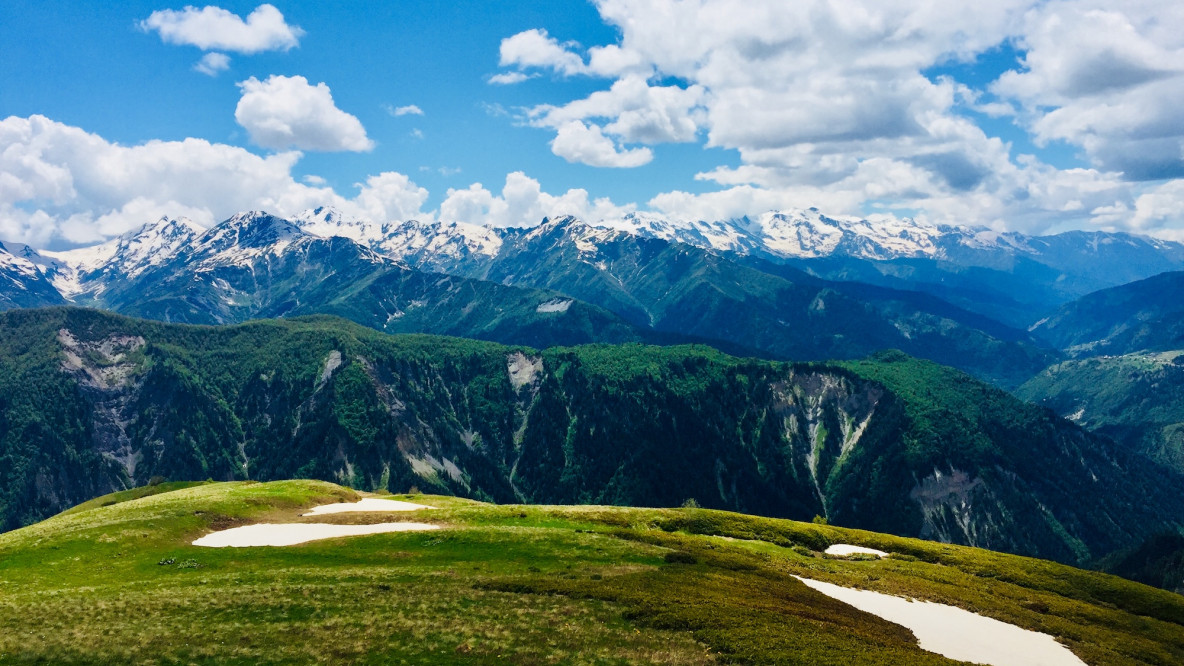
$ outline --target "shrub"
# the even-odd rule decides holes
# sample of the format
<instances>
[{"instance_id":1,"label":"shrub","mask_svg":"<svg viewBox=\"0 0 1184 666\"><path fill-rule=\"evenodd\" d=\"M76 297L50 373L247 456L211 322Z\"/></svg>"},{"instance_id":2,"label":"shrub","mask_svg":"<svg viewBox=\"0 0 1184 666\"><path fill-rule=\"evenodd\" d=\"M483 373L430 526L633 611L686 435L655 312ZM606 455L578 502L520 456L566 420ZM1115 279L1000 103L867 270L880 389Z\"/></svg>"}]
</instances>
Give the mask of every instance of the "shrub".
<instances>
[{"instance_id":1,"label":"shrub","mask_svg":"<svg viewBox=\"0 0 1184 666\"><path fill-rule=\"evenodd\" d=\"M664 559L667 563L696 564L698 560L695 556L690 553L682 551L673 551L665 554Z\"/></svg>"}]
</instances>

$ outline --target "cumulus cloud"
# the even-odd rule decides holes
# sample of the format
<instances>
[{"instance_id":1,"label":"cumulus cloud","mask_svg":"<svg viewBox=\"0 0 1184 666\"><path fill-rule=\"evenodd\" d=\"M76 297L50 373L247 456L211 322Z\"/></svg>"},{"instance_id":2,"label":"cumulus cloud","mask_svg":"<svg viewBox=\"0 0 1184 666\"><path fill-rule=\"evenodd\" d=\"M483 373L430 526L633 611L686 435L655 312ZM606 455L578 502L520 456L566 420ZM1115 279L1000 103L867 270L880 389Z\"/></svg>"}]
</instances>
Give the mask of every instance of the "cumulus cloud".
<instances>
[{"instance_id":1,"label":"cumulus cloud","mask_svg":"<svg viewBox=\"0 0 1184 666\"><path fill-rule=\"evenodd\" d=\"M230 11L214 6L199 8L188 6L181 10L162 10L154 12L138 24L145 32L156 31L165 43L195 46L203 50L227 51L247 54L276 50L286 51L298 45L304 31L297 26L288 24L280 11L270 4L262 4L244 19Z\"/></svg>"},{"instance_id":2,"label":"cumulus cloud","mask_svg":"<svg viewBox=\"0 0 1184 666\"><path fill-rule=\"evenodd\" d=\"M633 204L618 206L606 198L590 199L585 189L571 189L558 196L543 192L539 182L521 172L514 172L507 175L501 194L497 196L477 182L465 189L449 189L439 211L439 219L446 222L457 221L499 227L525 227L537 225L543 218L570 215L586 220L598 220L619 217L635 209Z\"/></svg>"},{"instance_id":3,"label":"cumulus cloud","mask_svg":"<svg viewBox=\"0 0 1184 666\"><path fill-rule=\"evenodd\" d=\"M418 207L425 201L428 193L401 174L390 172L369 177L352 197L340 195L315 176L298 183L291 171L302 155L298 152L284 152L261 157L239 147L193 139L178 141L151 141L134 147L112 143L95 134L39 116L0 119L0 239L25 242L41 247L94 242L131 230L162 215L186 216L203 225L211 225L243 210L260 209L289 216L311 207L333 205L349 214L380 221L399 220L420 216Z\"/></svg>"},{"instance_id":4,"label":"cumulus cloud","mask_svg":"<svg viewBox=\"0 0 1184 666\"><path fill-rule=\"evenodd\" d=\"M1178 3L1134 0L1117 5L1086 0L1071 2L1051 2L1028 12L1018 44L1025 52L1021 68L1004 73L992 86L992 92L1014 101L1025 110L1020 117L1039 143L1060 140L1082 147L1097 167L1122 173L1130 180L1152 180L1184 177L1184 124L1179 123L1179 110L1184 103L1184 34L1170 26L1184 25L1184 7Z\"/></svg>"},{"instance_id":5,"label":"cumulus cloud","mask_svg":"<svg viewBox=\"0 0 1184 666\"><path fill-rule=\"evenodd\" d=\"M262 147L277 150L293 148L318 151L369 151L375 146L356 117L337 108L327 85L323 83L312 85L302 76L285 76L273 75L263 82L253 77L239 83L242 94L235 111L235 120L247 130L252 142Z\"/></svg>"},{"instance_id":6,"label":"cumulus cloud","mask_svg":"<svg viewBox=\"0 0 1184 666\"><path fill-rule=\"evenodd\" d=\"M81 129L38 116L13 117L0 120L0 239L52 248L96 242L134 229L161 216L185 216L207 227L243 210L264 210L287 217L317 206L334 206L349 216L381 222L436 218L502 226L533 226L546 217L572 215L589 220L619 217L636 208L633 204L620 206L605 198L591 198L585 189L572 189L556 196L543 191L538 181L520 172L510 173L497 195L478 184L462 189L450 189L438 212L423 210L430 193L399 172L383 172L356 183L353 195L338 193L320 176L308 175L298 179L292 173L302 154L294 151L260 156L242 148L195 139L180 141L152 141L136 146L123 146ZM441 173L455 175L460 169L440 169Z\"/></svg>"},{"instance_id":7,"label":"cumulus cloud","mask_svg":"<svg viewBox=\"0 0 1184 666\"><path fill-rule=\"evenodd\" d=\"M221 72L229 69L230 59L226 54L216 52L210 52L203 56L194 67L194 70L209 76L216 76Z\"/></svg>"},{"instance_id":8,"label":"cumulus cloud","mask_svg":"<svg viewBox=\"0 0 1184 666\"><path fill-rule=\"evenodd\" d=\"M558 129L575 120L586 120L591 118L612 119L602 130L625 142L652 144L671 142L685 142L694 140L702 117L700 103L705 95L702 86L692 86L686 89L676 86L651 86L640 76L630 75L615 82L609 90L596 92L585 98L559 107L548 105L536 106L528 112L533 124Z\"/></svg>"},{"instance_id":9,"label":"cumulus cloud","mask_svg":"<svg viewBox=\"0 0 1184 666\"><path fill-rule=\"evenodd\" d=\"M1184 178L1184 130L1175 111L1184 105L1184 34L1172 27L1184 24L1184 5L1163 0L1135 0L1117 5L1096 0L1009 0L976 4L881 0L847 2L759 0L594 0L603 20L620 31L619 43L586 48L536 29L505 38L499 63L518 72L542 71L612 80L608 88L561 104L541 104L526 111L528 123L556 131L551 150L565 159L598 166L636 165L651 160L653 154L630 151L630 146L692 141L737 152L741 164L704 171L697 178L718 183L724 190L698 194L676 191L654 197L650 206L683 217L723 217L773 208L816 205L833 212L906 211L937 222L986 224L1035 232L1075 225L1114 226L1117 214L1129 228L1146 228L1135 201L1145 196L1143 211L1172 209L1124 180ZM982 130L973 114L1015 119L1040 145L1059 140L1082 147L1092 163L1077 169L1056 169L1031 156L1014 154L1012 145ZM1021 50L1022 60L990 86L973 88L948 76L929 76L931 67L972 62L1005 43Z\"/></svg>"},{"instance_id":10,"label":"cumulus cloud","mask_svg":"<svg viewBox=\"0 0 1184 666\"><path fill-rule=\"evenodd\" d=\"M575 44L561 44L544 30L534 29L519 33L503 40L499 48L500 58L499 64L504 67L511 66L526 68L532 67L547 68L566 76L585 73L587 69L581 57L568 49Z\"/></svg>"},{"instance_id":11,"label":"cumulus cloud","mask_svg":"<svg viewBox=\"0 0 1184 666\"><path fill-rule=\"evenodd\" d=\"M371 176L363 183L355 184L360 190L351 207L357 210L356 216L366 219L380 221L401 221L421 217L421 210L429 195L429 191L413 183L406 175L395 172L385 172L375 176Z\"/></svg>"},{"instance_id":12,"label":"cumulus cloud","mask_svg":"<svg viewBox=\"0 0 1184 666\"><path fill-rule=\"evenodd\" d=\"M586 125L578 120L572 120L559 127L556 136L551 143L552 152L570 162L600 167L612 167L625 168L641 166L650 162L653 158L652 151L647 148L620 150L611 138L604 135L598 125Z\"/></svg>"}]
</instances>

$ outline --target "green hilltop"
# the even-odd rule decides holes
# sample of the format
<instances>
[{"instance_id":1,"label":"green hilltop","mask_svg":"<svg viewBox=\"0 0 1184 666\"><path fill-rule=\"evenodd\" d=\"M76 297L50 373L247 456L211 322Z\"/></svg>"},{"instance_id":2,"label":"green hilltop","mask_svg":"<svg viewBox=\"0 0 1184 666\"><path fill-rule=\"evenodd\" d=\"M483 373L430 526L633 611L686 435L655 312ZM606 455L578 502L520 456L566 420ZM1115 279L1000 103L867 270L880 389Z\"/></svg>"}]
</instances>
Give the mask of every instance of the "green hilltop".
<instances>
[{"instance_id":1,"label":"green hilltop","mask_svg":"<svg viewBox=\"0 0 1184 666\"><path fill-rule=\"evenodd\" d=\"M309 506L358 499L357 492L323 481L209 483L153 494L112 496L40 523L0 535L0 663L100 664L107 663L643 663L955 664L918 648L909 631L816 593L793 577L797 576L945 603L1054 636L1088 664L1171 664L1184 660L1184 598L1122 579L1054 563L970 548L833 527L695 508L651 509L596 506L498 506L445 496L398 496L435 507L409 514L346 514L301 518ZM443 528L429 532L406 532L320 541L292 547L203 549L189 543L211 530L257 522L369 523L392 520L428 521ZM893 553L884 560L832 559L819 552L834 543L862 545Z\"/></svg>"}]
</instances>

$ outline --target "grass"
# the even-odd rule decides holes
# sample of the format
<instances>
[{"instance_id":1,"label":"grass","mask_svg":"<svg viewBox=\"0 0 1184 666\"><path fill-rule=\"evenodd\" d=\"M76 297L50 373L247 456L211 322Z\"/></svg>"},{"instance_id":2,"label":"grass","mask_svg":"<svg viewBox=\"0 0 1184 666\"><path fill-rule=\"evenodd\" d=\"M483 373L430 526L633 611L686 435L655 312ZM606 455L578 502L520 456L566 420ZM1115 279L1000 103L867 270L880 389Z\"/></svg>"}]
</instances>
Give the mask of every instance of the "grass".
<instances>
[{"instance_id":1,"label":"grass","mask_svg":"<svg viewBox=\"0 0 1184 666\"><path fill-rule=\"evenodd\" d=\"M85 511L102 506L108 506L144 497L200 485L207 482L180 481L155 483L101 496L75 506L62 512L60 515L68 515Z\"/></svg>"},{"instance_id":2,"label":"grass","mask_svg":"<svg viewBox=\"0 0 1184 666\"><path fill-rule=\"evenodd\" d=\"M1167 664L1184 662L1184 598L1125 580L1039 560L840 528L697 509L639 509L608 507L494 506L451 497L395 496L438 508L403 514L343 514L301 519L306 507L359 497L350 490L319 481L206 483L110 503L111 495L24 529L0 535L0 663L484 663L552 664L701 663L920 664L954 663L918 649L911 633L828 598L798 582L794 575L948 603L1057 636L1089 664ZM321 541L290 548L206 549L187 544L208 530L259 521L376 522L392 520L431 521L448 529ZM854 561L824 557L819 552L832 543L851 543L893 552L886 560Z\"/></svg>"}]
</instances>

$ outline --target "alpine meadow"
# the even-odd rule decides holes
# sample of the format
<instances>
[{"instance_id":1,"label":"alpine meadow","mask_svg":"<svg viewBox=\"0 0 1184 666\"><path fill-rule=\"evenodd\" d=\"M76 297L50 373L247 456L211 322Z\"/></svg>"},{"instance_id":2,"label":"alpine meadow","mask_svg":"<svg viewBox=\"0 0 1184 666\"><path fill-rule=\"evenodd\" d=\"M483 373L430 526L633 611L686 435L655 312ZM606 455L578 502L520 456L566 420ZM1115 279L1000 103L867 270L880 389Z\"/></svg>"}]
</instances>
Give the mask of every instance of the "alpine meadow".
<instances>
[{"instance_id":1,"label":"alpine meadow","mask_svg":"<svg viewBox=\"0 0 1184 666\"><path fill-rule=\"evenodd\" d=\"M204 6L13 0L0 23L0 586L0 664L706 664L1090 666L1184 664L1184 127L1183 4L1148 0L1008 0L977 5L908 1L624 0L238 2Z\"/></svg>"}]
</instances>

